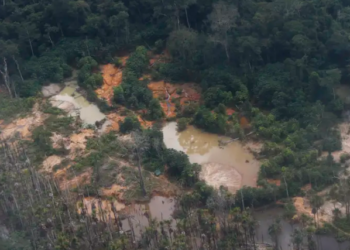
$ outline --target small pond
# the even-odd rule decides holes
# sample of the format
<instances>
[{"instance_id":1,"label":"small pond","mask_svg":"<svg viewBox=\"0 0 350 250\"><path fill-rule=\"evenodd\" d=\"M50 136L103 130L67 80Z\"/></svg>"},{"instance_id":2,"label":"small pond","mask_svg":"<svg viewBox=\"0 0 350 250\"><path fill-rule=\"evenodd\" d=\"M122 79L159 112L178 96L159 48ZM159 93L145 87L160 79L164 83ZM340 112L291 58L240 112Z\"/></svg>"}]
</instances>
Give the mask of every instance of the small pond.
<instances>
[{"instance_id":1,"label":"small pond","mask_svg":"<svg viewBox=\"0 0 350 250\"><path fill-rule=\"evenodd\" d=\"M223 140L230 140L230 138L221 137L215 134L207 133L190 125L184 132L177 132L177 124L174 122L170 122L163 128L164 142L167 147L170 148L185 152L189 157L191 163L197 163L202 165L201 179L203 179L209 184L217 188L221 185L228 187L229 190L233 192L245 185L254 187L256 184L258 174L261 164L254 156L241 142L237 141L232 142L225 146L220 148L218 143L220 139Z\"/></svg>"},{"instance_id":2,"label":"small pond","mask_svg":"<svg viewBox=\"0 0 350 250\"><path fill-rule=\"evenodd\" d=\"M96 121L101 121L106 117L99 109L96 105L89 102L77 91L79 87L78 86L76 81L66 82L64 89L57 95L53 96L52 99L57 103L54 105L60 108L66 103L71 104L71 110L69 110L70 115L75 116L79 114L82 121L87 124L94 125Z\"/></svg>"}]
</instances>

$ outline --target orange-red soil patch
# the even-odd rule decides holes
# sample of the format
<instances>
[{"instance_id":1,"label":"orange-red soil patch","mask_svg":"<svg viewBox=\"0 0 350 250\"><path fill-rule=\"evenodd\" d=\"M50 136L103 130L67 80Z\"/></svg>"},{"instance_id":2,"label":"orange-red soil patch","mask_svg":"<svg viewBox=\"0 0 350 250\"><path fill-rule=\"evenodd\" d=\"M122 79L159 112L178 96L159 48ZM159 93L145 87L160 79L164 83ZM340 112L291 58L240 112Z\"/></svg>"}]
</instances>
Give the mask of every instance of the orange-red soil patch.
<instances>
[{"instance_id":1,"label":"orange-red soil patch","mask_svg":"<svg viewBox=\"0 0 350 250\"><path fill-rule=\"evenodd\" d=\"M107 130L106 132L113 131L118 131L119 129L119 122L123 122L125 118L125 116L122 116L117 113L111 113L107 115L107 116L111 123L111 125Z\"/></svg>"},{"instance_id":2,"label":"orange-red soil patch","mask_svg":"<svg viewBox=\"0 0 350 250\"><path fill-rule=\"evenodd\" d=\"M101 188L100 191L100 195L106 196L110 196L119 197L126 188L126 187L115 184L114 183L111 187L107 188Z\"/></svg>"},{"instance_id":3,"label":"orange-red soil patch","mask_svg":"<svg viewBox=\"0 0 350 250\"><path fill-rule=\"evenodd\" d=\"M247 118L243 116L243 117L240 118L240 124L242 128L246 128L250 126L249 122Z\"/></svg>"},{"instance_id":4,"label":"orange-red soil patch","mask_svg":"<svg viewBox=\"0 0 350 250\"><path fill-rule=\"evenodd\" d=\"M148 88L152 91L153 95L153 98L165 99L167 95L166 94L166 85L164 81L165 80L160 80L162 81L153 81L148 84Z\"/></svg>"},{"instance_id":5,"label":"orange-red soil patch","mask_svg":"<svg viewBox=\"0 0 350 250\"><path fill-rule=\"evenodd\" d=\"M106 132L113 131L119 131L119 123L125 121L123 120L127 117L125 116L123 116L117 113L111 113L107 115L107 117L111 123L111 124L106 131ZM136 114L137 117L141 125L146 128L151 127L153 124L153 122L144 120L142 119L141 114Z\"/></svg>"},{"instance_id":6,"label":"orange-red soil patch","mask_svg":"<svg viewBox=\"0 0 350 250\"><path fill-rule=\"evenodd\" d=\"M166 50L161 54L155 55L151 53L148 55L152 58L149 61L150 66L152 66L156 63L162 62L160 63L165 63L170 61L170 55L168 51Z\"/></svg>"},{"instance_id":7,"label":"orange-red soil patch","mask_svg":"<svg viewBox=\"0 0 350 250\"><path fill-rule=\"evenodd\" d=\"M43 124L43 122L47 117L47 115L39 111L39 105L38 103L33 107L33 111L32 115L22 118L17 119L8 124L3 121L0 124L0 128L1 132L0 133L2 138L6 139L10 138L14 136L18 133L23 139L29 139L31 135L33 128L37 127Z\"/></svg>"},{"instance_id":8,"label":"orange-red soil patch","mask_svg":"<svg viewBox=\"0 0 350 250\"><path fill-rule=\"evenodd\" d=\"M103 78L104 81L102 87L96 90L96 94L101 98L105 98L110 106L113 95L113 89L121 84L122 80L122 69L125 65L128 58L128 56L123 56L125 57L120 57L120 59L122 63L122 67L120 67L119 68L112 64L102 65L101 67L101 71Z\"/></svg>"},{"instance_id":9,"label":"orange-red soil patch","mask_svg":"<svg viewBox=\"0 0 350 250\"><path fill-rule=\"evenodd\" d=\"M104 81L102 87L96 90L97 95L101 98L105 98L110 106L113 95L113 89L121 84L122 80L122 70L116 67L112 64L102 65L102 74Z\"/></svg>"},{"instance_id":10,"label":"orange-red soil patch","mask_svg":"<svg viewBox=\"0 0 350 250\"><path fill-rule=\"evenodd\" d=\"M152 127L152 126L154 122L152 121L147 121L143 119L142 118L140 115L137 115L137 117L140 123L144 128L148 128Z\"/></svg>"},{"instance_id":11,"label":"orange-red soil patch","mask_svg":"<svg viewBox=\"0 0 350 250\"><path fill-rule=\"evenodd\" d=\"M158 98L161 106L163 110L167 117L172 117L176 116L175 109L176 109L175 100L179 100L180 106L184 106L187 102L193 101L198 102L201 96L200 96L198 88L194 83L176 84L167 83L163 81L154 81L148 84L148 88L152 91L154 98Z\"/></svg>"},{"instance_id":12,"label":"orange-red soil patch","mask_svg":"<svg viewBox=\"0 0 350 250\"><path fill-rule=\"evenodd\" d=\"M280 186L281 184L281 180L275 179L267 179L267 182L271 184L275 184L276 186Z\"/></svg>"},{"instance_id":13,"label":"orange-red soil patch","mask_svg":"<svg viewBox=\"0 0 350 250\"><path fill-rule=\"evenodd\" d=\"M89 184L91 181L91 177L93 172L92 168L88 168L87 170L80 174L69 180L68 181L67 174L67 169L71 168L69 166L61 170L58 170L54 175L55 178L58 182L61 190L65 190L75 188L79 186Z\"/></svg>"},{"instance_id":14,"label":"orange-red soil patch","mask_svg":"<svg viewBox=\"0 0 350 250\"><path fill-rule=\"evenodd\" d=\"M227 115L231 116L231 115L235 113L235 110L231 108L227 108L226 111Z\"/></svg>"},{"instance_id":15,"label":"orange-red soil patch","mask_svg":"<svg viewBox=\"0 0 350 250\"><path fill-rule=\"evenodd\" d=\"M312 185L310 184L311 183L307 184L300 189L306 192L312 189Z\"/></svg>"}]
</instances>

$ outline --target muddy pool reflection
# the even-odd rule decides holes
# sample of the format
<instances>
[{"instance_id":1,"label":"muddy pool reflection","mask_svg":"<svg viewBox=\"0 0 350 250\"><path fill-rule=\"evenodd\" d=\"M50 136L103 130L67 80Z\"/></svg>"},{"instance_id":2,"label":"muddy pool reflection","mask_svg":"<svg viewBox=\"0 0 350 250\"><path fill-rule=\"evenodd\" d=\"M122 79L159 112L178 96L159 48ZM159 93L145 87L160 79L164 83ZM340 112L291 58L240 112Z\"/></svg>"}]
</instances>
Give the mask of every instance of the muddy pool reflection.
<instances>
[{"instance_id":1,"label":"muddy pool reflection","mask_svg":"<svg viewBox=\"0 0 350 250\"><path fill-rule=\"evenodd\" d=\"M257 178L260 167L260 162L256 160L251 152L247 149L238 141L231 142L227 146L220 148L218 144L219 139L229 140L229 138L220 137L215 134L207 133L192 126L189 126L185 131L178 133L176 127L177 126L175 122L170 122L163 128L164 142L167 147L182 151L188 155L191 162L194 163L202 164L202 169L201 178L205 180L209 184L217 188L221 185L227 186L232 193L243 185L255 187Z\"/></svg>"},{"instance_id":2,"label":"muddy pool reflection","mask_svg":"<svg viewBox=\"0 0 350 250\"><path fill-rule=\"evenodd\" d=\"M170 198L159 196L153 196L149 203L125 205L124 203L102 199L99 206L99 201L97 198L85 197L83 203L79 202L77 204L78 213L81 213L83 204L87 213L92 215L94 210L98 220L110 221L114 221L115 217L112 209L111 202L112 202L117 211L117 215L121 220L121 230L130 234L134 234L135 239L140 239L142 233L149 225L151 220L156 220L159 222L170 221L169 226L175 228L176 224L172 217L175 208L176 202L175 198ZM101 205L102 211L99 210Z\"/></svg>"},{"instance_id":3,"label":"muddy pool reflection","mask_svg":"<svg viewBox=\"0 0 350 250\"><path fill-rule=\"evenodd\" d=\"M52 97L53 100L58 101L71 103L74 107L74 110L70 111L70 115L74 116L79 115L83 122L87 124L94 125L96 121L101 121L106 117L99 109L96 105L88 102L81 94L77 92L78 86L75 80L70 82L67 82L65 88L57 95Z\"/></svg>"},{"instance_id":4,"label":"muddy pool reflection","mask_svg":"<svg viewBox=\"0 0 350 250\"><path fill-rule=\"evenodd\" d=\"M292 237L293 231L299 227L298 224L292 224L287 221L283 219L283 209L275 207L276 208L270 208L266 210L260 210L253 213L256 220L257 220L258 224L256 228L256 238L257 242L261 242L266 243L273 245L274 243L271 238L268 232L269 226L274 223L277 218L281 218L280 224L281 226L281 231L278 237L279 249L284 250L293 250ZM321 235L314 235L314 241L316 242L318 250L348 250L350 246L350 241L338 242L335 238L331 236Z\"/></svg>"},{"instance_id":5,"label":"muddy pool reflection","mask_svg":"<svg viewBox=\"0 0 350 250\"><path fill-rule=\"evenodd\" d=\"M131 226L132 225L136 239L140 237L142 232L144 232L145 228L148 226L151 219L155 219L159 222L170 221L171 228L176 226L175 220L172 220L172 215L174 211L176 202L174 198L168 198L160 196L154 196L149 203L145 204L135 204L128 207L126 209L123 213L130 218L122 220L122 227L123 231L130 232Z\"/></svg>"}]
</instances>

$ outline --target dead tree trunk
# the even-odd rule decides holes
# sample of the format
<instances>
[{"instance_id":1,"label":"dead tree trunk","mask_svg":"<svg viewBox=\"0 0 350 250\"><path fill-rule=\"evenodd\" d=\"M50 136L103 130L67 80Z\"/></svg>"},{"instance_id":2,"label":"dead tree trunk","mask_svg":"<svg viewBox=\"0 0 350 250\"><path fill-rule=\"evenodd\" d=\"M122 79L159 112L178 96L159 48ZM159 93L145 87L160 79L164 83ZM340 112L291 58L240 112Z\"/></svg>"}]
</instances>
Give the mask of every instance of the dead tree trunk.
<instances>
[{"instance_id":1,"label":"dead tree trunk","mask_svg":"<svg viewBox=\"0 0 350 250\"><path fill-rule=\"evenodd\" d=\"M29 34L28 30L26 28L26 32L28 36L28 41L31 49L32 55L32 56L36 56L34 54L33 46L32 45L32 41Z\"/></svg>"},{"instance_id":2,"label":"dead tree trunk","mask_svg":"<svg viewBox=\"0 0 350 250\"><path fill-rule=\"evenodd\" d=\"M136 152L138 160L138 169L140 181L140 186L144 196L146 196L147 193L146 192L145 186L142 174L141 167L141 162L140 155L138 151L138 149L136 149Z\"/></svg>"},{"instance_id":3,"label":"dead tree trunk","mask_svg":"<svg viewBox=\"0 0 350 250\"><path fill-rule=\"evenodd\" d=\"M54 43L51 37L50 32L47 32L47 35L52 46L53 47L54 47Z\"/></svg>"},{"instance_id":4,"label":"dead tree trunk","mask_svg":"<svg viewBox=\"0 0 350 250\"><path fill-rule=\"evenodd\" d=\"M3 57L3 68L0 72L1 73L3 77L4 83L8 91L10 96L11 96L12 99L13 97L13 95L11 89L11 85L9 76L8 71L7 61L5 57Z\"/></svg>"},{"instance_id":5,"label":"dead tree trunk","mask_svg":"<svg viewBox=\"0 0 350 250\"><path fill-rule=\"evenodd\" d=\"M13 59L16 65L17 69L18 72L21 78L22 82L24 82L24 80L21 70L19 66L19 64L15 57L16 56L12 56Z\"/></svg>"},{"instance_id":6,"label":"dead tree trunk","mask_svg":"<svg viewBox=\"0 0 350 250\"><path fill-rule=\"evenodd\" d=\"M191 28L189 21L188 15L187 8L185 8L186 19L188 27L189 28Z\"/></svg>"}]
</instances>

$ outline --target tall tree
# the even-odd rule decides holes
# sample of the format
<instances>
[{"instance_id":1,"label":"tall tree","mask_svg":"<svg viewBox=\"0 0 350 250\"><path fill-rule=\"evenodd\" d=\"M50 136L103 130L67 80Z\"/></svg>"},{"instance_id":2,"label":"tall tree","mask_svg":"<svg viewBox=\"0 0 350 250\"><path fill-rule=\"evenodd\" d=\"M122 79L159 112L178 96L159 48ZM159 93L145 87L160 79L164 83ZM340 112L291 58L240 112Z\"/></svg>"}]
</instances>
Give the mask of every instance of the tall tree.
<instances>
[{"instance_id":1,"label":"tall tree","mask_svg":"<svg viewBox=\"0 0 350 250\"><path fill-rule=\"evenodd\" d=\"M277 250L279 249L279 239L278 241L279 236L281 233L282 228L280 223L280 219L276 219L274 223L269 226L268 231L268 232L275 244L274 249Z\"/></svg>"},{"instance_id":2,"label":"tall tree","mask_svg":"<svg viewBox=\"0 0 350 250\"><path fill-rule=\"evenodd\" d=\"M236 27L236 22L240 15L236 7L232 4L221 1L213 4L213 9L211 13L208 17L210 24L211 29L213 33L211 37L212 41L221 45L224 47L227 59L230 60L230 55L228 45L229 47L229 33L232 28Z\"/></svg>"},{"instance_id":3,"label":"tall tree","mask_svg":"<svg viewBox=\"0 0 350 250\"><path fill-rule=\"evenodd\" d=\"M137 163L139 175L140 187L144 196L147 194L144 180L142 172L142 160L143 156L150 146L147 136L146 138L141 131L134 131L133 133L132 131L133 145L133 149L135 156L137 159Z\"/></svg>"},{"instance_id":4,"label":"tall tree","mask_svg":"<svg viewBox=\"0 0 350 250\"><path fill-rule=\"evenodd\" d=\"M21 40L28 43L31 51L32 56L35 56L33 45L33 42L39 39L40 38L40 34L38 28L33 24L28 22L24 22L22 23L18 23L18 25L17 27L20 40Z\"/></svg>"},{"instance_id":5,"label":"tall tree","mask_svg":"<svg viewBox=\"0 0 350 250\"><path fill-rule=\"evenodd\" d=\"M15 58L15 55L19 54L18 53L18 51L17 46L13 43L9 41L6 41L0 40L0 59L1 57L0 65L1 69L0 70L0 74L2 75L3 81L10 96L12 97L16 97L16 92L15 87L13 83L10 78L9 71L9 66L8 59L11 58Z\"/></svg>"}]
</instances>

